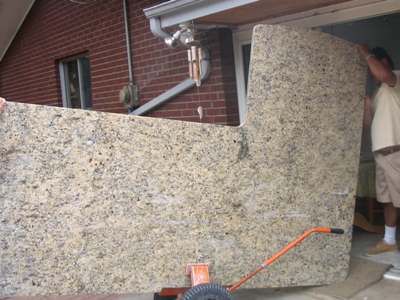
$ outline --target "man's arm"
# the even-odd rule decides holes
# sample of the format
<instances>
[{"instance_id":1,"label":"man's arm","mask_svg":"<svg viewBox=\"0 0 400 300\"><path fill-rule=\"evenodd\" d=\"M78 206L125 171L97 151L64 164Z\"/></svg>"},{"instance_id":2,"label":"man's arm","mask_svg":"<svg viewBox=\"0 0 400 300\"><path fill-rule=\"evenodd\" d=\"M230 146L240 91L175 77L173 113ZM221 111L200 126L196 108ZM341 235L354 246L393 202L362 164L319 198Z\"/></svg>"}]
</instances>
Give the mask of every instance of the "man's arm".
<instances>
[{"instance_id":1,"label":"man's arm","mask_svg":"<svg viewBox=\"0 0 400 300\"><path fill-rule=\"evenodd\" d=\"M5 99L0 97L0 113L4 111L6 107L6 101Z\"/></svg>"},{"instance_id":2,"label":"man's arm","mask_svg":"<svg viewBox=\"0 0 400 300\"><path fill-rule=\"evenodd\" d=\"M397 79L396 75L395 75L391 69L386 66L373 55L369 52L368 47L365 45L358 45L358 49L361 54L366 60L370 70L374 77L382 83L385 83L392 87L396 85Z\"/></svg>"},{"instance_id":3,"label":"man's arm","mask_svg":"<svg viewBox=\"0 0 400 300\"><path fill-rule=\"evenodd\" d=\"M373 116L372 107L372 101L370 97L371 96L366 96L365 99L364 110L363 123L363 127L366 128L370 127L372 123Z\"/></svg>"}]
</instances>

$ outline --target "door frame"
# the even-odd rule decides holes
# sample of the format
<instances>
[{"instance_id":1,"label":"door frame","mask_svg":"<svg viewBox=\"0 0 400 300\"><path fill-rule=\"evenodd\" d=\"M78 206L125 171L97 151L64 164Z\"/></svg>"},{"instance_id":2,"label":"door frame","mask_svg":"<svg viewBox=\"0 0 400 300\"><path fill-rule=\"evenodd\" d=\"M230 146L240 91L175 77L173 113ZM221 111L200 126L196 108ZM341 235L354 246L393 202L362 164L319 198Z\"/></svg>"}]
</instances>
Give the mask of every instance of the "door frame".
<instances>
[{"instance_id":1,"label":"door frame","mask_svg":"<svg viewBox=\"0 0 400 300\"><path fill-rule=\"evenodd\" d=\"M396 0L353 0L342 3L298 13L265 20L256 24L280 24L298 27L311 28L354 21L400 12L400 1ZM238 27L233 30L233 44L235 67L239 111L240 125L245 121L247 109L243 57L242 46L251 43L252 35L252 31L255 24L247 24Z\"/></svg>"}]
</instances>

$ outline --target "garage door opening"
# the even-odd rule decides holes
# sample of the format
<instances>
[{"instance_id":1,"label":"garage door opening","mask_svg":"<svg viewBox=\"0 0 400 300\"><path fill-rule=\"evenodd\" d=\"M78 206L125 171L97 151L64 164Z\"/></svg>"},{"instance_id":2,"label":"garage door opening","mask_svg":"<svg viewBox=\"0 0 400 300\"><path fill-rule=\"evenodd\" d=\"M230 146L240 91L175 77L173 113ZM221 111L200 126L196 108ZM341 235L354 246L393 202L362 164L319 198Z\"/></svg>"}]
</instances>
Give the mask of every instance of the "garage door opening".
<instances>
[{"instance_id":1,"label":"garage door opening","mask_svg":"<svg viewBox=\"0 0 400 300\"><path fill-rule=\"evenodd\" d=\"M362 139L359 179L356 202L355 221L353 243L353 256L365 256L368 248L372 246L381 239L384 229L383 206L376 201L375 180L375 165L374 158L371 148L371 128L364 125ZM400 28L400 13L394 14L341 24L325 26L320 28L323 31L358 44L366 44L371 48L379 46L385 48L395 63L395 70L400 70L400 39L398 39L398 28ZM383 263L390 264L400 268L400 252L390 252L368 257L369 259ZM366 94L373 98L378 88L378 86L369 74L368 79Z\"/></svg>"},{"instance_id":2,"label":"garage door opening","mask_svg":"<svg viewBox=\"0 0 400 300\"><path fill-rule=\"evenodd\" d=\"M375 165L374 158L371 148L371 132L370 127L363 127L359 179L356 202L355 221L353 243L353 256L365 256L368 249L382 238L384 228L383 206L377 202L375 188ZM353 43L362 44L366 44L371 48L379 46L385 48L392 58L395 64L395 70L400 70L400 39L398 39L398 28L400 28L400 13L394 13L376 17L365 18L361 20L351 21L344 23L323 26L315 29L337 36ZM236 71L239 99L242 92L247 93L247 79L249 71L251 40L251 32L239 32L235 35L235 52L237 69ZM400 269L400 254L393 252L370 257L369 259L388 264L395 265ZM366 94L372 98L379 87L368 74ZM245 105L245 100L242 99L242 107ZM241 112L246 110L241 108Z\"/></svg>"}]
</instances>

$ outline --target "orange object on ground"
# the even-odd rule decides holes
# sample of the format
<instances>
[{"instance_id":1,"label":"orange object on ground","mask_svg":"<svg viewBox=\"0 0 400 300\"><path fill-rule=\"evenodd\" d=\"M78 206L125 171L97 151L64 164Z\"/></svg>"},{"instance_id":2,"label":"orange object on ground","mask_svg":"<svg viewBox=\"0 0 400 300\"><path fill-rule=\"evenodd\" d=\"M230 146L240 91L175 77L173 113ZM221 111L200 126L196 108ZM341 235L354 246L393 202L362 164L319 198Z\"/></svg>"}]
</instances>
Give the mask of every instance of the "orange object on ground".
<instances>
[{"instance_id":1,"label":"orange object on ground","mask_svg":"<svg viewBox=\"0 0 400 300\"><path fill-rule=\"evenodd\" d=\"M299 237L290 243L275 254L270 258L264 262L261 266L251 273L245 276L236 283L230 286L228 289L229 292L234 292L242 285L268 266L270 265L293 248L300 244L303 240L309 236L314 233L331 233L342 234L345 232L341 229L330 228L322 227L315 227L305 232Z\"/></svg>"},{"instance_id":2,"label":"orange object on ground","mask_svg":"<svg viewBox=\"0 0 400 300\"><path fill-rule=\"evenodd\" d=\"M209 269L209 265L207 264L189 264L186 268L186 275L190 277L191 279L191 286L193 287L202 284L210 283ZM159 294L159 296L163 297L167 297L176 296L184 293L190 288L163 288Z\"/></svg>"},{"instance_id":3,"label":"orange object on ground","mask_svg":"<svg viewBox=\"0 0 400 300\"><path fill-rule=\"evenodd\" d=\"M309 236L314 233L326 233L343 234L345 230L341 229L322 227L316 227L306 231L300 236L279 251L270 258L263 262L256 270L241 278L237 283L233 284L226 288L229 293L233 293L238 289L246 282L270 265L282 256L302 242L305 239ZM210 284L209 268L208 264L192 264L187 266L186 273L187 276L190 276L191 280L191 284L192 288L201 285ZM165 288L158 294L161 298L166 297L176 296L183 293L187 292L190 288Z\"/></svg>"}]
</instances>

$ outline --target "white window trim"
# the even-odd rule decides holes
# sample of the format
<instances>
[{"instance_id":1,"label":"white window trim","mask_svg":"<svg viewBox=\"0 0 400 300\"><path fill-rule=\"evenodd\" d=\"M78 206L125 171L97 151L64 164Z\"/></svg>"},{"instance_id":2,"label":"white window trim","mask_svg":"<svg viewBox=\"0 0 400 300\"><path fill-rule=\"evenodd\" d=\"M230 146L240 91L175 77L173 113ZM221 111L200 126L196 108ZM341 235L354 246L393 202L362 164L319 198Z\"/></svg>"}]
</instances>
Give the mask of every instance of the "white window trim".
<instances>
[{"instance_id":1,"label":"white window trim","mask_svg":"<svg viewBox=\"0 0 400 300\"><path fill-rule=\"evenodd\" d=\"M247 111L246 96L246 89L245 85L244 66L242 46L251 43L251 39L252 35L250 30L243 32L236 32L233 34L233 38L234 56L235 66L236 82L238 99L239 113L239 117L241 125L244 122Z\"/></svg>"},{"instance_id":2,"label":"white window trim","mask_svg":"<svg viewBox=\"0 0 400 300\"><path fill-rule=\"evenodd\" d=\"M81 108L84 109L91 109L87 107L85 107L85 101L83 98L85 94L84 91L83 86L82 72L83 72L81 59L79 58L86 57L85 55L79 55L81 56L76 56L61 60L59 63L59 68L60 82L62 98L63 107L70 108L72 107L70 100L69 91L65 88L67 69L65 63L76 60L78 65L78 72L79 90L81 98Z\"/></svg>"},{"instance_id":3,"label":"white window trim","mask_svg":"<svg viewBox=\"0 0 400 300\"><path fill-rule=\"evenodd\" d=\"M354 21L394 13L400 11L400 0L354 0L317 9L313 9L308 11L266 20L256 24L281 24L299 27L311 28L316 27ZM233 40L236 80L240 121L241 125L245 120L247 109L243 59L242 46L251 43L252 35L252 30L255 24L247 24L236 28L233 32Z\"/></svg>"},{"instance_id":4,"label":"white window trim","mask_svg":"<svg viewBox=\"0 0 400 300\"><path fill-rule=\"evenodd\" d=\"M69 100L68 102L69 97L67 95L67 90L65 86L65 78L64 67L63 62L60 62L59 65L59 70L60 82L62 99L63 107L70 107Z\"/></svg>"}]
</instances>

